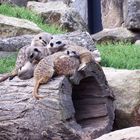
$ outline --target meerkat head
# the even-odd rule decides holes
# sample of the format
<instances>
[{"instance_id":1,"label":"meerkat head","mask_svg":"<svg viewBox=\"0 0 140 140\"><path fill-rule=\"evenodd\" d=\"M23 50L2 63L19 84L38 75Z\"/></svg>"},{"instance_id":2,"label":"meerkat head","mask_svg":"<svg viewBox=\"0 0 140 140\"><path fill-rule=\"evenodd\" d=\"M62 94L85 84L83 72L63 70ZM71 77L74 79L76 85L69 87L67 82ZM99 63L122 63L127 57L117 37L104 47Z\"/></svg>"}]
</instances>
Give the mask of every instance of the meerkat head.
<instances>
[{"instance_id":1,"label":"meerkat head","mask_svg":"<svg viewBox=\"0 0 140 140\"><path fill-rule=\"evenodd\" d=\"M32 63L34 60L39 61L44 57L43 55L45 50L44 49L46 48L42 47L38 47L32 46L26 49L26 53L28 60Z\"/></svg>"},{"instance_id":2,"label":"meerkat head","mask_svg":"<svg viewBox=\"0 0 140 140\"><path fill-rule=\"evenodd\" d=\"M52 54L61 50L63 50L64 46L65 48L66 43L67 42L65 42L60 39L52 38L54 39L51 39L48 45L47 46L47 47L51 54Z\"/></svg>"},{"instance_id":3,"label":"meerkat head","mask_svg":"<svg viewBox=\"0 0 140 140\"><path fill-rule=\"evenodd\" d=\"M80 57L79 53L78 53L75 51L66 50L65 54L66 52L66 56L67 55L70 57L74 57L79 59Z\"/></svg>"},{"instance_id":4,"label":"meerkat head","mask_svg":"<svg viewBox=\"0 0 140 140\"><path fill-rule=\"evenodd\" d=\"M46 46L53 37L51 34L43 32L44 33L40 33L36 35L35 36L32 41L31 44L31 46Z\"/></svg>"}]
</instances>

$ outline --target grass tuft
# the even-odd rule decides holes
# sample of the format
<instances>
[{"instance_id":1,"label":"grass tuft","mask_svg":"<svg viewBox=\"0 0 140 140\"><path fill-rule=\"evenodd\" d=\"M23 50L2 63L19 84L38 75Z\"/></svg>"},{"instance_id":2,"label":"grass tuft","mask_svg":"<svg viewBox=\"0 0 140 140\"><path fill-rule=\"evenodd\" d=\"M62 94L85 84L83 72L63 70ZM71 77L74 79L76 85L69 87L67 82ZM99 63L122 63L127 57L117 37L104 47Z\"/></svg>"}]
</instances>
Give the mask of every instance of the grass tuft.
<instances>
[{"instance_id":1,"label":"grass tuft","mask_svg":"<svg viewBox=\"0 0 140 140\"><path fill-rule=\"evenodd\" d=\"M134 44L128 43L119 42L114 44L109 43L105 44L97 45L97 47L99 50L101 54L102 59L101 64L103 66L108 67L112 67L122 69L140 69L140 46L132 45Z\"/></svg>"},{"instance_id":2,"label":"grass tuft","mask_svg":"<svg viewBox=\"0 0 140 140\"><path fill-rule=\"evenodd\" d=\"M54 25L48 25L44 23L42 18L34 12L31 11L23 7L13 6L6 4L1 4L0 7L0 14L8 16L15 17L23 19L26 19L35 23L44 31L48 32L53 34L64 33L65 31L61 29L61 28Z\"/></svg>"},{"instance_id":3,"label":"grass tuft","mask_svg":"<svg viewBox=\"0 0 140 140\"><path fill-rule=\"evenodd\" d=\"M13 69L15 65L16 59L16 55L12 55L4 58L0 58L0 73L2 73L11 72Z\"/></svg>"}]
</instances>

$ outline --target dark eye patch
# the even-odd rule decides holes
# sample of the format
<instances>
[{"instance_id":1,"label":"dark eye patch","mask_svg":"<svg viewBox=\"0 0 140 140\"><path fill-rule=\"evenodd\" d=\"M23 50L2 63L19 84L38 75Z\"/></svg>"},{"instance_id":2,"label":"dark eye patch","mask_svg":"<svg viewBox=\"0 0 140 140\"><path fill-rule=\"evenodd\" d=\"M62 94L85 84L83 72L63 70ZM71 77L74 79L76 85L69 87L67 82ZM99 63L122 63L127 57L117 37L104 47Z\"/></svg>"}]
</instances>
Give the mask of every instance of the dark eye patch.
<instances>
[{"instance_id":1,"label":"dark eye patch","mask_svg":"<svg viewBox=\"0 0 140 140\"><path fill-rule=\"evenodd\" d=\"M74 54L76 54L76 52L74 51L71 52Z\"/></svg>"},{"instance_id":2,"label":"dark eye patch","mask_svg":"<svg viewBox=\"0 0 140 140\"><path fill-rule=\"evenodd\" d=\"M40 41L42 38L43 37L39 37Z\"/></svg>"},{"instance_id":3,"label":"dark eye patch","mask_svg":"<svg viewBox=\"0 0 140 140\"><path fill-rule=\"evenodd\" d=\"M53 37L50 38L53 39Z\"/></svg>"},{"instance_id":4,"label":"dark eye patch","mask_svg":"<svg viewBox=\"0 0 140 140\"><path fill-rule=\"evenodd\" d=\"M71 54L69 53L71 52L67 51L67 55Z\"/></svg>"},{"instance_id":5,"label":"dark eye patch","mask_svg":"<svg viewBox=\"0 0 140 140\"><path fill-rule=\"evenodd\" d=\"M34 51L39 52L41 52L36 48L35 47Z\"/></svg>"},{"instance_id":6,"label":"dark eye patch","mask_svg":"<svg viewBox=\"0 0 140 140\"><path fill-rule=\"evenodd\" d=\"M62 43L61 41L57 41L56 44L58 44L58 45Z\"/></svg>"}]
</instances>

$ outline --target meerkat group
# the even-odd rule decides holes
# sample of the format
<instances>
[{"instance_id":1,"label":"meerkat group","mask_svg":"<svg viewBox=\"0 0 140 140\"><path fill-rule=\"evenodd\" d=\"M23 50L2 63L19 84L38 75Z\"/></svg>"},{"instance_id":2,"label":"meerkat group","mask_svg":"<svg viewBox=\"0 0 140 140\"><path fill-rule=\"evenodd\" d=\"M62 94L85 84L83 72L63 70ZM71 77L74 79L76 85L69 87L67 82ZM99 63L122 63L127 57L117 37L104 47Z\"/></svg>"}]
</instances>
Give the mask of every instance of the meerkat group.
<instances>
[{"instance_id":1,"label":"meerkat group","mask_svg":"<svg viewBox=\"0 0 140 140\"><path fill-rule=\"evenodd\" d=\"M41 33L37 35L33 38L33 39L31 43L31 45L28 45L21 48L18 53L16 62L15 67L13 71L7 74L0 79L0 82L2 82L8 79L8 77L11 81L15 76L17 76L19 71L19 69L21 74L21 69L28 61L28 65L29 64L28 60L29 54L28 52L32 52L30 51L34 49L31 48L37 47L35 48L40 48L40 49L46 46L52 38L52 35L48 33ZM40 54L40 52L36 52L36 56L41 55L43 51L42 50ZM27 78L28 78L28 76L24 76ZM30 75L29 78L31 77Z\"/></svg>"},{"instance_id":2,"label":"meerkat group","mask_svg":"<svg viewBox=\"0 0 140 140\"><path fill-rule=\"evenodd\" d=\"M52 35L46 33L43 33L36 35L33 39L30 46L26 46L20 49L17 59L16 63L15 68L11 73L4 77L0 79L0 82L5 80L9 78L10 79L14 78L16 76L23 80L30 79L28 78L34 77L35 83L33 92L33 96L37 99L42 98L44 97L38 94L38 89L41 83L42 84L46 83L55 75L63 75L68 76L73 75L76 71L80 71L84 69L88 63L92 62L93 61L95 57L94 53L83 47L69 43L66 41L59 38L52 37Z\"/></svg>"}]
</instances>

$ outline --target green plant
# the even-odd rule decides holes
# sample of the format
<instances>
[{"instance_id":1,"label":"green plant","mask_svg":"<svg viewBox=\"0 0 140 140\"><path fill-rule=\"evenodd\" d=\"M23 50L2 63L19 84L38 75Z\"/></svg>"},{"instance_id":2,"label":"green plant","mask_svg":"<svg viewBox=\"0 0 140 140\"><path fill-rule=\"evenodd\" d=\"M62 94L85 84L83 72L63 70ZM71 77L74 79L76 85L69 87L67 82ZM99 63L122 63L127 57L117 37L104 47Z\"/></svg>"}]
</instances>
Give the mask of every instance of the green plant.
<instances>
[{"instance_id":1,"label":"green plant","mask_svg":"<svg viewBox=\"0 0 140 140\"><path fill-rule=\"evenodd\" d=\"M0 73L4 73L12 71L15 65L16 57L16 55L12 55L7 57L1 58L0 59Z\"/></svg>"},{"instance_id":2,"label":"green plant","mask_svg":"<svg viewBox=\"0 0 140 140\"><path fill-rule=\"evenodd\" d=\"M31 11L23 7L22 8L17 6L12 6L7 4L4 4L0 5L0 14L8 16L15 17L23 19L26 19L35 23L44 31L54 34L60 33L64 33L66 31L63 31L60 27L53 25L48 25L44 23L42 18L34 12Z\"/></svg>"},{"instance_id":3,"label":"green plant","mask_svg":"<svg viewBox=\"0 0 140 140\"><path fill-rule=\"evenodd\" d=\"M136 46L130 43L119 42L119 43L112 44L110 43L97 45L97 47L99 50L100 51L102 60L101 63L102 66L118 68L125 69L140 69L140 47L138 46Z\"/></svg>"}]
</instances>

